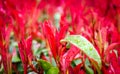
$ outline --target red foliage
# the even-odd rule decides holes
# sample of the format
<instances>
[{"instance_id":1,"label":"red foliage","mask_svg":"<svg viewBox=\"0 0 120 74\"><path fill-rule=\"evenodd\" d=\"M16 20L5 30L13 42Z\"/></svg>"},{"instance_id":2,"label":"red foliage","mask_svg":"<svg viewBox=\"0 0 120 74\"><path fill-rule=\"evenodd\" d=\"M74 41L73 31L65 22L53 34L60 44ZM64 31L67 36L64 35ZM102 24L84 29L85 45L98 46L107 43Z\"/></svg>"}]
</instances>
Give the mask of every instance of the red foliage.
<instances>
[{"instance_id":1,"label":"red foliage","mask_svg":"<svg viewBox=\"0 0 120 74\"><path fill-rule=\"evenodd\" d=\"M102 70L101 68L102 73L107 74L119 74L120 72L120 19L120 0L19 0L1 0L0 3L0 54L2 58L0 62L3 61L0 64L3 64L5 73L8 74L11 72L12 68L12 57L11 52L9 52L11 41L10 37L11 37L16 41L18 42L19 51L20 57L21 58L24 69L24 74L27 74L28 67L29 65L31 69L37 73L38 70L33 66L32 62L34 58L36 59L33 54L32 47L32 39L36 40L37 41L46 42L46 44L45 48L50 48L50 54L51 52L53 56L49 55L49 58L54 57L56 63L60 70L60 73L63 74L69 73L70 74L85 74L85 69L84 65L85 63L86 62L82 60L84 58L85 61L86 58L82 53L81 54L79 49L72 45L68 48L66 43L61 44L60 41L62 39L68 34L78 35L82 35L90 41L94 46L98 52L101 58L102 62ZM74 67L71 66L71 62L76 58L76 55L80 55L77 57L80 58L83 62L79 64ZM59 26L57 29L55 26L55 14L59 12L59 23L58 21ZM42 53L40 58L47 60L46 55L45 56L43 52ZM95 68L91 67L92 71L93 69L95 73L97 73ZM44 22L45 19L49 20ZM47 18L44 18L44 16L47 16ZM80 57L82 56L82 59L81 58ZM40 23L43 22L45 23Z\"/></svg>"},{"instance_id":2,"label":"red foliage","mask_svg":"<svg viewBox=\"0 0 120 74\"><path fill-rule=\"evenodd\" d=\"M25 40L26 39L22 39L19 43L18 45L19 47L19 51L20 55L23 65L24 70L24 74L27 74L27 70L29 63L30 65L33 58L33 53L31 48L32 42L32 37L30 35L30 37Z\"/></svg>"}]
</instances>

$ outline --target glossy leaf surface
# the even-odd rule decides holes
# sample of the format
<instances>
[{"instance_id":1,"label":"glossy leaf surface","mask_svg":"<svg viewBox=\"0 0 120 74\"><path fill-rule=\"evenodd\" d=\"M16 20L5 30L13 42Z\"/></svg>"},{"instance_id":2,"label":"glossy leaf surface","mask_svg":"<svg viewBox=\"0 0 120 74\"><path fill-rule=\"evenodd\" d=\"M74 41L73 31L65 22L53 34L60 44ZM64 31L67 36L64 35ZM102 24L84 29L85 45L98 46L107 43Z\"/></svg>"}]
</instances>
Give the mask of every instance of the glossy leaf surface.
<instances>
[{"instance_id":1,"label":"glossy leaf surface","mask_svg":"<svg viewBox=\"0 0 120 74\"><path fill-rule=\"evenodd\" d=\"M101 68L101 60L99 55L97 51L94 47L87 39L80 35L70 35L65 38L60 41L63 42L68 42L74 45L80 49L82 51L91 59L92 59L97 62L100 68Z\"/></svg>"}]
</instances>

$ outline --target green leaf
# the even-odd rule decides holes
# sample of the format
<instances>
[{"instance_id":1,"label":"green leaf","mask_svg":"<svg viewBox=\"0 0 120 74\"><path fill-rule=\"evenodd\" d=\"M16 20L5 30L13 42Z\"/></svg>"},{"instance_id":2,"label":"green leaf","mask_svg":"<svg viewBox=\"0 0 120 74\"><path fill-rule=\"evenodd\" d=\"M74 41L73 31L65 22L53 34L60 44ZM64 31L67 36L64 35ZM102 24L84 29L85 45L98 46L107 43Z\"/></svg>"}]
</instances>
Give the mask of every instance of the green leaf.
<instances>
[{"instance_id":1,"label":"green leaf","mask_svg":"<svg viewBox=\"0 0 120 74\"><path fill-rule=\"evenodd\" d=\"M63 40L62 38L61 42L68 42L74 45L80 49L82 51L91 59L92 59L97 62L100 69L101 69L101 59L97 51L91 43L84 37L80 35L70 35L66 36Z\"/></svg>"},{"instance_id":2,"label":"green leaf","mask_svg":"<svg viewBox=\"0 0 120 74\"><path fill-rule=\"evenodd\" d=\"M85 65L86 71L87 74L94 74L94 71L87 65Z\"/></svg>"},{"instance_id":3,"label":"green leaf","mask_svg":"<svg viewBox=\"0 0 120 74\"><path fill-rule=\"evenodd\" d=\"M20 74L23 74L24 72L23 68L22 63L18 63L17 66L17 68Z\"/></svg>"},{"instance_id":4,"label":"green leaf","mask_svg":"<svg viewBox=\"0 0 120 74\"><path fill-rule=\"evenodd\" d=\"M38 62L45 71L49 70L52 66L50 63L44 60L40 59L39 61L38 59Z\"/></svg>"},{"instance_id":5,"label":"green leaf","mask_svg":"<svg viewBox=\"0 0 120 74\"><path fill-rule=\"evenodd\" d=\"M12 61L14 63L20 62L21 61L20 58L16 55L17 56L13 56Z\"/></svg>"},{"instance_id":6,"label":"green leaf","mask_svg":"<svg viewBox=\"0 0 120 74\"><path fill-rule=\"evenodd\" d=\"M59 74L59 69L56 67L51 67L47 72L47 74Z\"/></svg>"},{"instance_id":7,"label":"green leaf","mask_svg":"<svg viewBox=\"0 0 120 74\"><path fill-rule=\"evenodd\" d=\"M92 68L89 67L91 66L89 60L87 59L86 58L85 63L86 74L94 74L94 70L93 72Z\"/></svg>"}]
</instances>

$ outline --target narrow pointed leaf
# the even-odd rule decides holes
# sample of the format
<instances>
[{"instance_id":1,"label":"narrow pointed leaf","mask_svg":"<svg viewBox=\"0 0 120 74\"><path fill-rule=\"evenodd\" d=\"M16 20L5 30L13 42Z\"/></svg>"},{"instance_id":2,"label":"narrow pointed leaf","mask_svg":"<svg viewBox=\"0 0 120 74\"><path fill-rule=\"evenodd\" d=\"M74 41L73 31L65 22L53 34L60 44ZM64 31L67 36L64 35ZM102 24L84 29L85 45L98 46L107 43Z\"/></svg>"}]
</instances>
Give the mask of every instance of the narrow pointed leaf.
<instances>
[{"instance_id":1,"label":"narrow pointed leaf","mask_svg":"<svg viewBox=\"0 0 120 74\"><path fill-rule=\"evenodd\" d=\"M80 49L82 51L91 59L92 59L98 63L99 68L101 68L101 60L99 55L97 51L94 47L87 39L80 35L68 35L70 36L66 36L66 38L62 39L61 42L68 42L74 45Z\"/></svg>"},{"instance_id":2,"label":"narrow pointed leaf","mask_svg":"<svg viewBox=\"0 0 120 74\"><path fill-rule=\"evenodd\" d=\"M94 74L94 72L89 66L85 64L86 72L89 74Z\"/></svg>"}]
</instances>

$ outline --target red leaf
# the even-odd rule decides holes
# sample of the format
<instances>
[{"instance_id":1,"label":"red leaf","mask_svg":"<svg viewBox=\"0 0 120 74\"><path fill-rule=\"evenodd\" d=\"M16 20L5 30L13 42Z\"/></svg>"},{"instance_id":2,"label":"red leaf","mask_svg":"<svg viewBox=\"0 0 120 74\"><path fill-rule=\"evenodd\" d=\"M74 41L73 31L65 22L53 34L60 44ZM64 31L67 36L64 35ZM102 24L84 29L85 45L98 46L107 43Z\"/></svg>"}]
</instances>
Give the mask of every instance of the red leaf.
<instances>
[{"instance_id":1,"label":"red leaf","mask_svg":"<svg viewBox=\"0 0 120 74\"><path fill-rule=\"evenodd\" d=\"M78 53L80 53L80 50L76 47L72 45L70 49L62 56L61 55L60 61L61 67L62 65L62 69L65 73L68 67L69 67L71 62Z\"/></svg>"},{"instance_id":2,"label":"red leaf","mask_svg":"<svg viewBox=\"0 0 120 74\"><path fill-rule=\"evenodd\" d=\"M118 59L115 53L116 52L112 52L110 55L110 64L111 62L110 66L111 70L116 74L119 74L120 72L120 66L118 62Z\"/></svg>"},{"instance_id":3,"label":"red leaf","mask_svg":"<svg viewBox=\"0 0 120 74\"><path fill-rule=\"evenodd\" d=\"M85 74L87 73L83 70L79 70L78 74Z\"/></svg>"},{"instance_id":4,"label":"red leaf","mask_svg":"<svg viewBox=\"0 0 120 74\"><path fill-rule=\"evenodd\" d=\"M3 47L0 46L1 51L1 55L4 69L6 74L11 74L12 72L12 64L11 59L12 61L12 55L7 52L9 51L5 51L8 49L4 46L6 45L2 46Z\"/></svg>"},{"instance_id":5,"label":"red leaf","mask_svg":"<svg viewBox=\"0 0 120 74\"><path fill-rule=\"evenodd\" d=\"M26 39L22 39L22 41L18 43L20 56L23 64L24 70L24 74L27 74L27 68L28 64L32 61L33 57L32 49L31 48L32 44L32 40L31 36L29 37L25 40Z\"/></svg>"},{"instance_id":6,"label":"red leaf","mask_svg":"<svg viewBox=\"0 0 120 74\"><path fill-rule=\"evenodd\" d=\"M81 74L82 70L79 69L83 66L83 63L81 63L79 64L78 65L74 67L74 74L76 74L80 72Z\"/></svg>"},{"instance_id":7,"label":"red leaf","mask_svg":"<svg viewBox=\"0 0 120 74\"><path fill-rule=\"evenodd\" d=\"M70 66L68 68L68 74L74 74L73 68Z\"/></svg>"},{"instance_id":8,"label":"red leaf","mask_svg":"<svg viewBox=\"0 0 120 74\"><path fill-rule=\"evenodd\" d=\"M60 43L60 40L64 38L68 29L69 26L67 25L63 25L65 26L61 27L59 32L56 36L56 38L58 41L56 42ZM58 44L58 46L59 46L59 45Z\"/></svg>"},{"instance_id":9,"label":"red leaf","mask_svg":"<svg viewBox=\"0 0 120 74\"><path fill-rule=\"evenodd\" d=\"M27 74L27 72L28 60L27 55L25 49L25 45L23 41L21 41L21 43L20 41L18 45L19 47L19 51L22 62L24 70L24 74Z\"/></svg>"},{"instance_id":10,"label":"red leaf","mask_svg":"<svg viewBox=\"0 0 120 74\"><path fill-rule=\"evenodd\" d=\"M57 53L57 48L56 50L57 46L56 48L56 41L55 37L54 33L55 35L54 29L52 25L49 21L45 21L43 25L42 26L43 32L48 41L49 45L51 49L51 53L52 52L54 58L56 59Z\"/></svg>"},{"instance_id":11,"label":"red leaf","mask_svg":"<svg viewBox=\"0 0 120 74\"><path fill-rule=\"evenodd\" d=\"M113 43L111 44L110 44L107 48L104 53L106 54L103 54L107 56L110 52L112 50L115 48L120 46L120 43Z\"/></svg>"},{"instance_id":12,"label":"red leaf","mask_svg":"<svg viewBox=\"0 0 120 74\"><path fill-rule=\"evenodd\" d=\"M32 37L30 35L26 40L26 53L29 59L30 57L31 61L33 57L33 53L31 48L32 46Z\"/></svg>"}]
</instances>

